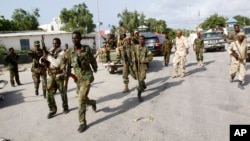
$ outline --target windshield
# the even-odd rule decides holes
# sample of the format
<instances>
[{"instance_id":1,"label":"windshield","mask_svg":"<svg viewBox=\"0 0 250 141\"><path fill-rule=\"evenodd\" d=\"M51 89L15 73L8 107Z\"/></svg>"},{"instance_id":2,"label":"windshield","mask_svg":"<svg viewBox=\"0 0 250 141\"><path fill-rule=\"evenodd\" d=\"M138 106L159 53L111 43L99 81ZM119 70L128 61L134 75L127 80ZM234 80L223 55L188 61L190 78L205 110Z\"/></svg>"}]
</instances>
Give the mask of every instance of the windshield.
<instances>
[{"instance_id":1,"label":"windshield","mask_svg":"<svg viewBox=\"0 0 250 141\"><path fill-rule=\"evenodd\" d=\"M218 37L222 35L221 34L220 32L209 32L207 33L203 33L202 36L204 38L214 37Z\"/></svg>"}]
</instances>

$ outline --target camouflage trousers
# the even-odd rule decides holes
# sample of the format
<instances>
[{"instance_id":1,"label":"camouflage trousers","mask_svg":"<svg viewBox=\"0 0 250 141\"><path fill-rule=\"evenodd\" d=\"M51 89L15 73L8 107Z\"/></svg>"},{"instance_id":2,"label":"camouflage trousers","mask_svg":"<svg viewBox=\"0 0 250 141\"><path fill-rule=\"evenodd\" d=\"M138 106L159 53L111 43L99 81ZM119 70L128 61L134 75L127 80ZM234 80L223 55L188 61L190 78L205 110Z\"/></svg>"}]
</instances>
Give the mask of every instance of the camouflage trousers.
<instances>
[{"instance_id":1,"label":"camouflage trousers","mask_svg":"<svg viewBox=\"0 0 250 141\"><path fill-rule=\"evenodd\" d=\"M178 75L178 67L180 66L182 74L186 75L185 74L185 66L186 56L184 55L180 55L177 53L175 53L175 55L173 59L173 70L172 75L174 76Z\"/></svg>"},{"instance_id":2,"label":"camouflage trousers","mask_svg":"<svg viewBox=\"0 0 250 141\"><path fill-rule=\"evenodd\" d=\"M16 84L20 85L22 83L20 83L18 70L9 70L10 76L10 82L12 86L15 86L15 82L16 81ZM15 80L14 82L14 78Z\"/></svg>"},{"instance_id":3,"label":"camouflage trousers","mask_svg":"<svg viewBox=\"0 0 250 141\"><path fill-rule=\"evenodd\" d=\"M145 81L144 81L146 78L146 69L140 68L136 70L138 70L139 71L134 73L136 73L136 77L138 81L138 84L137 89L142 92L143 90L144 92L145 86Z\"/></svg>"},{"instance_id":4,"label":"camouflage trousers","mask_svg":"<svg viewBox=\"0 0 250 141\"><path fill-rule=\"evenodd\" d=\"M196 54L196 59L198 63L200 61L203 62L203 48L198 48L195 50Z\"/></svg>"},{"instance_id":5,"label":"camouflage trousers","mask_svg":"<svg viewBox=\"0 0 250 141\"><path fill-rule=\"evenodd\" d=\"M171 51L165 51L167 52L163 52L164 60L164 61L167 65L169 63Z\"/></svg>"},{"instance_id":6,"label":"camouflage trousers","mask_svg":"<svg viewBox=\"0 0 250 141\"><path fill-rule=\"evenodd\" d=\"M135 80L136 78L136 76L134 71L131 66L129 66L125 64L123 66L122 74L123 82L124 84L128 84L129 82L129 73Z\"/></svg>"},{"instance_id":7,"label":"camouflage trousers","mask_svg":"<svg viewBox=\"0 0 250 141\"><path fill-rule=\"evenodd\" d=\"M47 80L47 76L46 71L44 72L38 73L34 73L33 71L32 76L32 78L34 82L34 86L37 91L39 89L39 85L41 81L40 80L40 76L42 80L42 87L45 92L46 90Z\"/></svg>"},{"instance_id":8,"label":"camouflage trousers","mask_svg":"<svg viewBox=\"0 0 250 141\"><path fill-rule=\"evenodd\" d=\"M238 73L238 78L239 80L244 82L246 74L246 66L245 62L239 61L234 58L230 59L232 60L230 66L231 64L230 69L230 75L232 76L236 76L236 73Z\"/></svg>"},{"instance_id":9,"label":"camouflage trousers","mask_svg":"<svg viewBox=\"0 0 250 141\"><path fill-rule=\"evenodd\" d=\"M80 80L77 82L78 100L78 118L80 123L83 124L87 124L86 119L86 106L89 105L95 105L97 101L89 99L88 96L91 84L92 83L88 80Z\"/></svg>"},{"instance_id":10,"label":"camouflage trousers","mask_svg":"<svg viewBox=\"0 0 250 141\"><path fill-rule=\"evenodd\" d=\"M56 112L57 110L57 108L54 96L55 95L57 90L59 90L59 91L61 95L62 102L62 106L64 110L68 110L68 100L66 90L64 88L64 75L61 75L56 77L56 76L57 75L53 74L48 75L50 76L47 83L47 97L46 95L48 105L50 112Z\"/></svg>"}]
</instances>

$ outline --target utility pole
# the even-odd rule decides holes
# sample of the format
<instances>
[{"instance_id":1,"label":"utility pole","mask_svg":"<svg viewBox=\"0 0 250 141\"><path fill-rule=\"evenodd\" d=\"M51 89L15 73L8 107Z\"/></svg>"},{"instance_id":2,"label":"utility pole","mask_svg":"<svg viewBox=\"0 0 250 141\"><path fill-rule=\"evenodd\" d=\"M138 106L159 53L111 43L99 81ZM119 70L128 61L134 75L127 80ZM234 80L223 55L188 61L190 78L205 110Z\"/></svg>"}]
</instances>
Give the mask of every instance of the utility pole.
<instances>
[{"instance_id":1,"label":"utility pole","mask_svg":"<svg viewBox=\"0 0 250 141\"><path fill-rule=\"evenodd\" d=\"M101 42L100 31L100 26L101 24L99 16L99 4L98 0L97 1L97 8L98 22L97 20L98 28L98 48L102 47L101 46Z\"/></svg>"}]
</instances>

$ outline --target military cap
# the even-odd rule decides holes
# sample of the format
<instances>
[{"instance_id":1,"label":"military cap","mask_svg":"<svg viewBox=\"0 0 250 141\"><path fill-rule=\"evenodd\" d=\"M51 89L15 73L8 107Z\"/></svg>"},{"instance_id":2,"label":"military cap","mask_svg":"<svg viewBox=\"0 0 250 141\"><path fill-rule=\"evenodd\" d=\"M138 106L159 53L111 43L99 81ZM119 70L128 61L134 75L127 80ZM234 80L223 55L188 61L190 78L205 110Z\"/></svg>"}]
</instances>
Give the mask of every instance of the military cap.
<instances>
[{"instance_id":1,"label":"military cap","mask_svg":"<svg viewBox=\"0 0 250 141\"><path fill-rule=\"evenodd\" d=\"M34 45L40 45L40 41L39 40L35 40L34 43Z\"/></svg>"}]
</instances>

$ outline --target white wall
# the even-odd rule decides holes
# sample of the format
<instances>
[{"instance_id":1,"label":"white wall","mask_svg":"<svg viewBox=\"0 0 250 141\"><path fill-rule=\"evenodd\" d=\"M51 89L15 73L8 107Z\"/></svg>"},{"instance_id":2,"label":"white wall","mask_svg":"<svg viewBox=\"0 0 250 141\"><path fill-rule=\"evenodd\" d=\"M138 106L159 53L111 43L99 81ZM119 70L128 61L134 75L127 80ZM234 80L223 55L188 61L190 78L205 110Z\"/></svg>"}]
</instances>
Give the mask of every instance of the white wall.
<instances>
[{"instance_id":1,"label":"white wall","mask_svg":"<svg viewBox=\"0 0 250 141\"><path fill-rule=\"evenodd\" d=\"M34 42L35 40L39 40L41 43L41 35L27 35L21 36L22 35L18 36L12 36L0 37L0 43L4 44L5 45L7 49L11 47L15 48L13 49L21 50L21 46L20 39L29 39L29 41L30 49L34 47ZM52 47L52 42L53 38L60 38L61 40L61 47L64 48L65 44L68 43L69 47L73 47L72 40L71 36L73 35L70 33L62 33L60 34L48 34L44 35L45 39L44 39L46 47L48 48ZM87 44L91 46L92 48L93 44L93 40L82 40L81 44ZM98 48L98 39L96 35L96 48Z\"/></svg>"}]
</instances>

